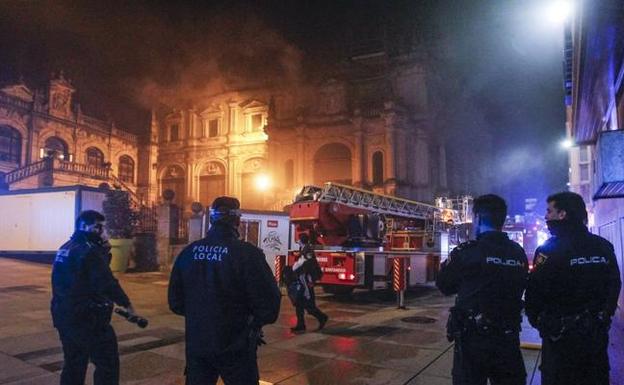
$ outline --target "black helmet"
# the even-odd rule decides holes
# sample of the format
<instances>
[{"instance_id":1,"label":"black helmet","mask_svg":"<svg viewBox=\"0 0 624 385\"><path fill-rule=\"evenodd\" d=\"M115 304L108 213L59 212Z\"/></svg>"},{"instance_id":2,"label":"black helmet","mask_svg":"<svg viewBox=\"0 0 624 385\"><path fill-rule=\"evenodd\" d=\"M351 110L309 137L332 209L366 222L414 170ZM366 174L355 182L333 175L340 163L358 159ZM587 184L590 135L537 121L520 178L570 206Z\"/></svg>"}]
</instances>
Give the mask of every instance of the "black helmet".
<instances>
[{"instance_id":1,"label":"black helmet","mask_svg":"<svg viewBox=\"0 0 624 385\"><path fill-rule=\"evenodd\" d=\"M224 221L234 225L234 219L240 218L241 214L240 208L240 204L239 200L233 197L222 196L215 199L211 206L209 211L210 215L210 221L213 225L219 221Z\"/></svg>"}]
</instances>

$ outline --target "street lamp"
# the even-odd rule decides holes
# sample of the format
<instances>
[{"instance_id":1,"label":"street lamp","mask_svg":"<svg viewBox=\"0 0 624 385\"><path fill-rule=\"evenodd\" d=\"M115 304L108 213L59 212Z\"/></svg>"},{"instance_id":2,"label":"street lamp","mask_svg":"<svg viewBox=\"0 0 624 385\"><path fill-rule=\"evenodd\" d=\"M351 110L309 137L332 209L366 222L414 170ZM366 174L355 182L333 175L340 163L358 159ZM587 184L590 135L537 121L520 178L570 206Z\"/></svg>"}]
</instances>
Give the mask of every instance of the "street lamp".
<instances>
[{"instance_id":1,"label":"street lamp","mask_svg":"<svg viewBox=\"0 0 624 385\"><path fill-rule=\"evenodd\" d=\"M567 139L562 140L560 144L560 146L564 149L569 149L573 147L574 146L574 142L569 138L565 138Z\"/></svg>"},{"instance_id":2,"label":"street lamp","mask_svg":"<svg viewBox=\"0 0 624 385\"><path fill-rule=\"evenodd\" d=\"M546 5L544 12L547 19L552 23L561 24L567 20L571 16L573 12L573 4L572 0L555 0Z\"/></svg>"},{"instance_id":3,"label":"street lamp","mask_svg":"<svg viewBox=\"0 0 624 385\"><path fill-rule=\"evenodd\" d=\"M268 175L264 174L258 174L255 178L255 185L258 190L264 192L268 190L271 186L271 180Z\"/></svg>"}]
</instances>

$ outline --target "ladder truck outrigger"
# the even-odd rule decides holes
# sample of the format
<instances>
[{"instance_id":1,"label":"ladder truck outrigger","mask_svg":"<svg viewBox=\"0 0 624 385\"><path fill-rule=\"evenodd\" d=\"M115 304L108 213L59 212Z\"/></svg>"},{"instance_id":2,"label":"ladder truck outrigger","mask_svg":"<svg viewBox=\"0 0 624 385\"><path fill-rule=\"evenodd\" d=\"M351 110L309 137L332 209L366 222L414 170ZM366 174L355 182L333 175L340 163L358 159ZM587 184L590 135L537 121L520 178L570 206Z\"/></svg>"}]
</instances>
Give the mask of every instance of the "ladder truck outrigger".
<instances>
[{"instance_id":1,"label":"ladder truck outrigger","mask_svg":"<svg viewBox=\"0 0 624 385\"><path fill-rule=\"evenodd\" d=\"M458 199L438 198L435 205L428 204L380 194L350 186L329 182L321 186L305 186L290 206L290 221L294 228L295 239L306 233L313 246L316 257L324 273L318 284L328 293L345 294L352 292L355 288L378 289L394 288L398 293L396 279L403 282L402 289L434 280L441 260L445 258L453 245L465 240L465 224L470 221L472 199L468 197ZM291 266L299 256L299 250L289 250L286 263Z\"/></svg>"}]
</instances>

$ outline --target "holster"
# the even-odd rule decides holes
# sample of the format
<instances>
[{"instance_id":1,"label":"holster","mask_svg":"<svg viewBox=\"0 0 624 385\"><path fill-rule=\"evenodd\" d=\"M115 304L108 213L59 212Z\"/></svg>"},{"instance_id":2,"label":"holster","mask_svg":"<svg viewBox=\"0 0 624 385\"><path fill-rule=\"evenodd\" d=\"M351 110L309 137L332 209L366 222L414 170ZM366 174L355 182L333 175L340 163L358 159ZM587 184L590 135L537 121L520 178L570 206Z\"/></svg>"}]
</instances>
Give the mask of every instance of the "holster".
<instances>
[{"instance_id":1,"label":"holster","mask_svg":"<svg viewBox=\"0 0 624 385\"><path fill-rule=\"evenodd\" d=\"M461 335L467 331L466 324L468 313L464 310L455 307L451 307L449 311L449 315L446 326L447 332L447 339L449 342L458 341L461 337Z\"/></svg>"}]
</instances>

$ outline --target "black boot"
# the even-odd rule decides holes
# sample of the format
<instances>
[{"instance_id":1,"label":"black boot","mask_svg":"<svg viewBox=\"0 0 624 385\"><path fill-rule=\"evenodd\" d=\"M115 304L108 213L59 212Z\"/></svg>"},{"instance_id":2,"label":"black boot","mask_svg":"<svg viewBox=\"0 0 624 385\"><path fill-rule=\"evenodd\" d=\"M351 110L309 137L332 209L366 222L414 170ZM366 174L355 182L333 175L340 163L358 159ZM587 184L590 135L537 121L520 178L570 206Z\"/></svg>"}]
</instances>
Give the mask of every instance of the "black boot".
<instances>
[{"instance_id":1,"label":"black boot","mask_svg":"<svg viewBox=\"0 0 624 385\"><path fill-rule=\"evenodd\" d=\"M301 325L298 325L290 329L292 333L301 333L306 331L306 327Z\"/></svg>"},{"instance_id":2,"label":"black boot","mask_svg":"<svg viewBox=\"0 0 624 385\"><path fill-rule=\"evenodd\" d=\"M328 315L324 314L322 314L318 319L319 325L317 330L322 330L326 324L329 318Z\"/></svg>"}]
</instances>

